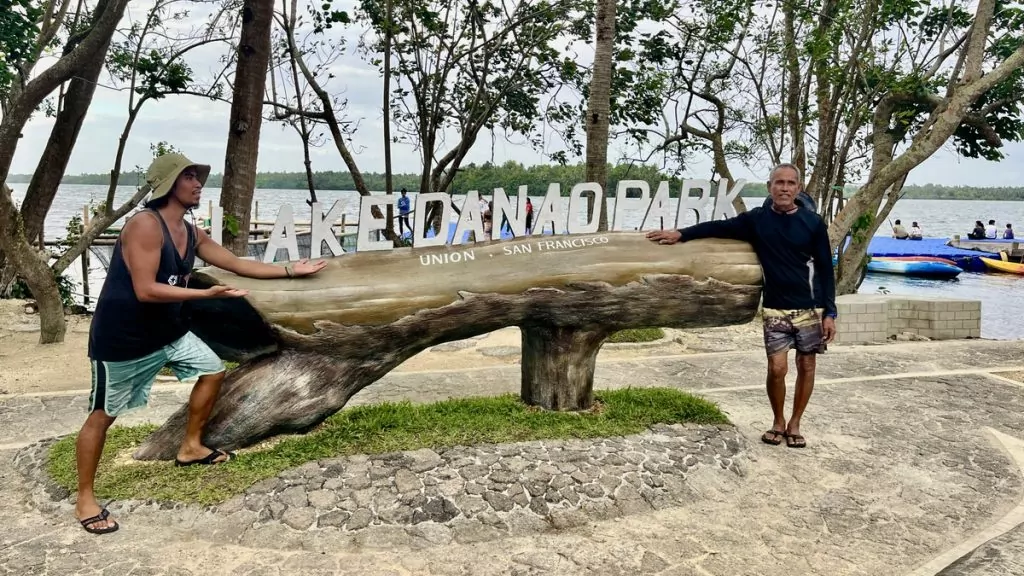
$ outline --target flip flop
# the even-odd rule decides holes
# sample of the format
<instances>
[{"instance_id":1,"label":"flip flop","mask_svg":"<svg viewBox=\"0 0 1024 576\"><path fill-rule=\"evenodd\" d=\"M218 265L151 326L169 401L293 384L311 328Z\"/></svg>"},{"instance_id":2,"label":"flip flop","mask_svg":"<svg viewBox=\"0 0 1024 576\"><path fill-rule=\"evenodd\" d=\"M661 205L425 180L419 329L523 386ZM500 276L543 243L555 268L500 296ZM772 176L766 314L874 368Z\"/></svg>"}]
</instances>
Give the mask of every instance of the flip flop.
<instances>
[{"instance_id":1,"label":"flip flop","mask_svg":"<svg viewBox=\"0 0 1024 576\"><path fill-rule=\"evenodd\" d=\"M211 465L222 464L230 461L236 457L234 453L217 449L213 449L213 451L204 458L187 461L183 461L176 458L175 461L175 466L182 467L196 465ZM223 455L227 458L219 462L216 459Z\"/></svg>"},{"instance_id":2,"label":"flip flop","mask_svg":"<svg viewBox=\"0 0 1024 576\"><path fill-rule=\"evenodd\" d=\"M106 528L91 528L92 525L106 520L109 516L109 511L104 507L98 515L80 521L81 524L86 531L93 534L105 534L114 532L119 529L119 524L115 521L113 525Z\"/></svg>"},{"instance_id":3,"label":"flip flop","mask_svg":"<svg viewBox=\"0 0 1024 576\"><path fill-rule=\"evenodd\" d=\"M786 433L785 435L787 447L792 448L806 448L806 440L802 435L798 434L792 434ZM792 442L789 440L793 440Z\"/></svg>"},{"instance_id":4,"label":"flip flop","mask_svg":"<svg viewBox=\"0 0 1024 576\"><path fill-rule=\"evenodd\" d=\"M768 430L763 434L761 438L764 443L772 445L778 445L782 443L782 438L786 438L786 434L784 431ZM771 435L773 439L769 439L769 435Z\"/></svg>"}]
</instances>

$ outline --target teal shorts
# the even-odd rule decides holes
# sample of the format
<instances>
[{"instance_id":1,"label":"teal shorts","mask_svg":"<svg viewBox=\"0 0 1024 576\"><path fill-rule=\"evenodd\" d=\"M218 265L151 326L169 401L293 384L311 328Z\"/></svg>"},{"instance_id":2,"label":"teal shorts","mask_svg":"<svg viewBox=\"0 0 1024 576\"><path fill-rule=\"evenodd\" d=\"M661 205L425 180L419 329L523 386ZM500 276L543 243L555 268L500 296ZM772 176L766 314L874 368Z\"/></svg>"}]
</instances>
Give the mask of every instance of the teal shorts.
<instances>
[{"instance_id":1,"label":"teal shorts","mask_svg":"<svg viewBox=\"0 0 1024 576\"><path fill-rule=\"evenodd\" d=\"M125 361L91 361L92 371L92 391L90 395L89 412L101 410L110 416L118 416L147 405L153 382L162 368L169 367L180 381L225 371L224 364L208 345L189 331L185 336L144 357Z\"/></svg>"}]
</instances>

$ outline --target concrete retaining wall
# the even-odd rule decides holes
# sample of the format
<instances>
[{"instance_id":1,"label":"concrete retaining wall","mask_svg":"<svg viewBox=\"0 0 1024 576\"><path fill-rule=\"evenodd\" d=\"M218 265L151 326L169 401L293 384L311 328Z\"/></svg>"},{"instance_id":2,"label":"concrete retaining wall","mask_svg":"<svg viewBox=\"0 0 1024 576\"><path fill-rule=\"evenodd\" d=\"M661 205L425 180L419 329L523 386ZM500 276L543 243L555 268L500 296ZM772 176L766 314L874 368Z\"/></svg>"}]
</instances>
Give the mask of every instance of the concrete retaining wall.
<instances>
[{"instance_id":1,"label":"concrete retaining wall","mask_svg":"<svg viewBox=\"0 0 1024 576\"><path fill-rule=\"evenodd\" d=\"M914 297L906 295L879 295L855 294L838 297L837 343L882 342L893 336L903 333L910 333L936 340L967 338L980 338L981 314L981 301L938 298L934 297Z\"/></svg>"}]
</instances>

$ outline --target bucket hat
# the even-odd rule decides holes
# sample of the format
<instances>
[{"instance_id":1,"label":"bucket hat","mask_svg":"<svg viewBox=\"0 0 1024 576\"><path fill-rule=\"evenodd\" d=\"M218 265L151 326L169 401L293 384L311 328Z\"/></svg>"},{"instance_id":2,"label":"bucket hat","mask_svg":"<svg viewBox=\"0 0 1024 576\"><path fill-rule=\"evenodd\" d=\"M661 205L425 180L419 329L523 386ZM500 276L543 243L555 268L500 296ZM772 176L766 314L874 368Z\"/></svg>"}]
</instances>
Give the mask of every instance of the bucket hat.
<instances>
[{"instance_id":1,"label":"bucket hat","mask_svg":"<svg viewBox=\"0 0 1024 576\"><path fill-rule=\"evenodd\" d=\"M165 197L173 186L181 172L190 167L195 167L197 177L204 186L211 170L209 165L195 163L182 154L178 153L168 153L155 158L147 170L146 181L153 190L150 197L150 201Z\"/></svg>"}]
</instances>

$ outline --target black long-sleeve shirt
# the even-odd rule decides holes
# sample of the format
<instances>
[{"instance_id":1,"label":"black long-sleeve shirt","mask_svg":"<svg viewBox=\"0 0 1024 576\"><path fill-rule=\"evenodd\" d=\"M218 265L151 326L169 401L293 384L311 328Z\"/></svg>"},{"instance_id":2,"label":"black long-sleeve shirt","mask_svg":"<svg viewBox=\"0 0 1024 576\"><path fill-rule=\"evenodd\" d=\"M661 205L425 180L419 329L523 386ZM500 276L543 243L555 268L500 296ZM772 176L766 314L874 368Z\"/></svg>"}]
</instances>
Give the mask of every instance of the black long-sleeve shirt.
<instances>
[{"instance_id":1,"label":"black long-sleeve shirt","mask_svg":"<svg viewBox=\"0 0 1024 576\"><path fill-rule=\"evenodd\" d=\"M760 261L764 278L763 294L765 307L777 309L801 309L824 308L826 315L836 316L835 287L831 249L825 223L817 213L801 207L789 214L780 213L770 208L757 207L732 218L705 222L680 230L682 242L704 238L726 238L746 241L752 245Z\"/></svg>"}]
</instances>

